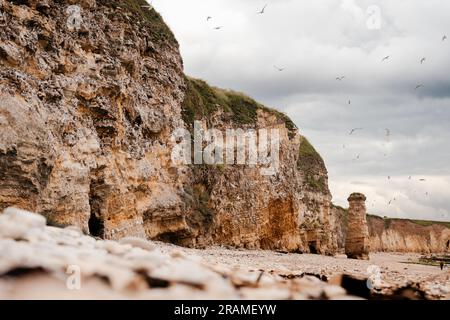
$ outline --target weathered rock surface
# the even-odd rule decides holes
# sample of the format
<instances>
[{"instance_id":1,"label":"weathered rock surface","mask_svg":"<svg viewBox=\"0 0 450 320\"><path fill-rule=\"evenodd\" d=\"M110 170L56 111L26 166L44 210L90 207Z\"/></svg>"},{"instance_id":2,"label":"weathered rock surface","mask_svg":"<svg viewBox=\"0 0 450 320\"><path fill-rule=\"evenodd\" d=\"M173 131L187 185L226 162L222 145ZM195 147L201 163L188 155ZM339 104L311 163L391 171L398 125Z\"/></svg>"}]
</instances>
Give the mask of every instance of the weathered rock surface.
<instances>
[{"instance_id":1,"label":"weathered rock surface","mask_svg":"<svg viewBox=\"0 0 450 320\"><path fill-rule=\"evenodd\" d=\"M405 252L428 253L443 253L450 251L450 228L447 223L430 221L422 221L403 219L398 219L384 218L368 214L366 217L368 226L369 236L369 247L371 252ZM334 221L333 230L337 237L338 251L344 252L348 220L348 210L340 207L332 206L332 216Z\"/></svg>"},{"instance_id":2,"label":"weathered rock surface","mask_svg":"<svg viewBox=\"0 0 450 320\"><path fill-rule=\"evenodd\" d=\"M437 253L450 252L450 228L442 223L427 221L418 221L402 219L385 219L375 216L368 216L368 221L370 237L370 249L376 251L414 252L423 253Z\"/></svg>"},{"instance_id":3,"label":"weathered rock surface","mask_svg":"<svg viewBox=\"0 0 450 320\"><path fill-rule=\"evenodd\" d=\"M45 219L39 215L9 208L0 217L0 299L115 299L122 298L147 299L225 299L351 299L343 288L327 284L312 276L288 279L282 270L272 270L268 272L257 271L244 267L239 269L213 262L205 262L199 257L166 246L166 252L161 251L156 244L145 240L129 239L121 243L111 240L97 240L71 228L63 229L45 226Z\"/></svg>"},{"instance_id":4,"label":"weathered rock surface","mask_svg":"<svg viewBox=\"0 0 450 320\"><path fill-rule=\"evenodd\" d=\"M37 212L45 216L50 224L58 226L74 226L89 234L107 239L134 237L163 240L189 246L214 244L308 252L334 253L337 241L331 232L331 197L327 185L327 172L322 159L286 116L258 104L250 98L231 92L211 88L204 83L185 78L177 42L158 14L142 7L144 0L107 1L103 0L73 1L1 1L0 8L6 24L0 31L0 209L12 206ZM263 128L277 128L281 130L281 165L278 175L262 176L259 169L245 166L215 167L182 166L173 164L170 157L174 142L170 136L177 128L190 128L193 120L199 120L209 127L254 129Z\"/></svg>"},{"instance_id":5,"label":"weathered rock surface","mask_svg":"<svg viewBox=\"0 0 450 320\"><path fill-rule=\"evenodd\" d=\"M366 217L366 209L365 204L366 198L363 194L357 193L352 193L348 199L349 203L347 230L345 245L345 252L348 258L367 260L369 259L369 235Z\"/></svg>"},{"instance_id":6,"label":"weathered rock surface","mask_svg":"<svg viewBox=\"0 0 450 320\"><path fill-rule=\"evenodd\" d=\"M100 240L84 235L75 227L59 228L46 226L43 216L8 207L0 216L0 299L187 299L286 299L359 299L363 298L378 299L394 298L411 299L450 299L450 272L434 267L411 264L405 264L402 256L387 256L383 254L375 254L375 261L365 261L306 254L282 254L271 251L227 250L218 247L205 249L189 249L167 244L135 238L126 238L119 242L112 240ZM367 284L368 271L373 264L378 265L381 281L376 291L370 290Z\"/></svg>"}]
</instances>

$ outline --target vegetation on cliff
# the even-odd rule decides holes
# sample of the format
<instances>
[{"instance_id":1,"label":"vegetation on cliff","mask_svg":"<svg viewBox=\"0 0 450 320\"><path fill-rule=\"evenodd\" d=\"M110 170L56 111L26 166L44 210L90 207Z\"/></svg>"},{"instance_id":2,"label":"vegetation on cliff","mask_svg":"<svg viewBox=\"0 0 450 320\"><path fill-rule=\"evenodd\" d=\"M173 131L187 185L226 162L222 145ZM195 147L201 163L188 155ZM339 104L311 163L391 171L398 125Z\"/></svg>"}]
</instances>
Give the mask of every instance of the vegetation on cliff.
<instances>
[{"instance_id":1,"label":"vegetation on cliff","mask_svg":"<svg viewBox=\"0 0 450 320\"><path fill-rule=\"evenodd\" d=\"M186 77L186 89L185 98L183 104L183 120L191 127L195 120L205 120L209 123L216 112L223 112L235 125L252 125L256 123L258 110L262 110L274 114L280 121L284 122L286 127L292 135L296 132L297 128L290 118L280 111L266 107L242 93L231 90L226 90L210 86L205 81L188 77Z\"/></svg>"},{"instance_id":2,"label":"vegetation on cliff","mask_svg":"<svg viewBox=\"0 0 450 320\"><path fill-rule=\"evenodd\" d=\"M386 229L387 227L388 229L392 222L396 221L403 222L410 222L421 226L426 227L434 225L441 225L447 228L450 228L450 222L435 221L429 220L418 220L410 219L394 218L382 217L374 215L368 214L368 218L377 219L383 219Z\"/></svg>"},{"instance_id":3,"label":"vegetation on cliff","mask_svg":"<svg viewBox=\"0 0 450 320\"><path fill-rule=\"evenodd\" d=\"M325 163L320 155L306 138L303 138L299 150L299 157L297 163L297 168L303 172L305 176L307 186L313 191L321 192L322 193L326 193L328 189L325 175L318 174L324 170L326 171L325 167Z\"/></svg>"},{"instance_id":4,"label":"vegetation on cliff","mask_svg":"<svg viewBox=\"0 0 450 320\"><path fill-rule=\"evenodd\" d=\"M170 29L165 23L163 19L159 13L155 10L148 7L149 5L147 1L143 0L117 0L111 1L104 0L100 1L103 5L107 5L111 6L115 9L122 8L133 14L139 18L140 20L144 22L146 27L151 28L152 32L152 41L162 41L166 40L172 43L177 43L174 35Z\"/></svg>"}]
</instances>

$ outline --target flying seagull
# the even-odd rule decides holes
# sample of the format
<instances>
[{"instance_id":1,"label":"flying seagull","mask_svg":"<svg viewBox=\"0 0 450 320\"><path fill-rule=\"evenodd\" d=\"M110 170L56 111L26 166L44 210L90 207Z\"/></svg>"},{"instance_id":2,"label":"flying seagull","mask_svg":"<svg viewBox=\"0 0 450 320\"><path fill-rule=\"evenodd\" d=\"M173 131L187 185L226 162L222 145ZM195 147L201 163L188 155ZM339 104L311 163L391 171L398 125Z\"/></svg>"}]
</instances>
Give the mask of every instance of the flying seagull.
<instances>
[{"instance_id":1,"label":"flying seagull","mask_svg":"<svg viewBox=\"0 0 450 320\"><path fill-rule=\"evenodd\" d=\"M286 68L281 68L275 65L274 64L274 68L278 70L280 72L284 71L285 69Z\"/></svg>"},{"instance_id":2,"label":"flying seagull","mask_svg":"<svg viewBox=\"0 0 450 320\"><path fill-rule=\"evenodd\" d=\"M442 41L444 41L448 38L447 37L445 34L442 38Z\"/></svg>"},{"instance_id":3,"label":"flying seagull","mask_svg":"<svg viewBox=\"0 0 450 320\"><path fill-rule=\"evenodd\" d=\"M425 179L420 179L419 181L423 182L427 180Z\"/></svg>"},{"instance_id":4,"label":"flying seagull","mask_svg":"<svg viewBox=\"0 0 450 320\"><path fill-rule=\"evenodd\" d=\"M215 29L213 30L219 30L223 28L223 26L218 26L213 28Z\"/></svg>"},{"instance_id":5,"label":"flying seagull","mask_svg":"<svg viewBox=\"0 0 450 320\"><path fill-rule=\"evenodd\" d=\"M348 100L348 104L350 105L351 104L351 100Z\"/></svg>"},{"instance_id":6,"label":"flying seagull","mask_svg":"<svg viewBox=\"0 0 450 320\"><path fill-rule=\"evenodd\" d=\"M336 77L336 80L341 81L346 78L344 77L346 76L342 76L340 77Z\"/></svg>"},{"instance_id":7,"label":"flying seagull","mask_svg":"<svg viewBox=\"0 0 450 320\"><path fill-rule=\"evenodd\" d=\"M409 176L408 179L411 180L412 178L412 176Z\"/></svg>"},{"instance_id":8,"label":"flying seagull","mask_svg":"<svg viewBox=\"0 0 450 320\"><path fill-rule=\"evenodd\" d=\"M386 132L386 136L389 137L390 137L391 133L390 129L386 128L385 130Z\"/></svg>"},{"instance_id":9,"label":"flying seagull","mask_svg":"<svg viewBox=\"0 0 450 320\"><path fill-rule=\"evenodd\" d=\"M420 84L416 86L415 89L416 90L422 87L424 87L424 85L422 84Z\"/></svg>"},{"instance_id":10,"label":"flying seagull","mask_svg":"<svg viewBox=\"0 0 450 320\"><path fill-rule=\"evenodd\" d=\"M352 135L355 131L359 130L363 130L363 128L355 128L351 130L349 134L350 135Z\"/></svg>"},{"instance_id":11,"label":"flying seagull","mask_svg":"<svg viewBox=\"0 0 450 320\"><path fill-rule=\"evenodd\" d=\"M206 20L208 21L212 19L211 15L210 17L209 15Z\"/></svg>"},{"instance_id":12,"label":"flying seagull","mask_svg":"<svg viewBox=\"0 0 450 320\"><path fill-rule=\"evenodd\" d=\"M426 59L424 56L420 61L421 65L422 64L426 61Z\"/></svg>"},{"instance_id":13,"label":"flying seagull","mask_svg":"<svg viewBox=\"0 0 450 320\"><path fill-rule=\"evenodd\" d=\"M390 56L387 56L385 57L380 61L383 62L387 60L390 59Z\"/></svg>"},{"instance_id":14,"label":"flying seagull","mask_svg":"<svg viewBox=\"0 0 450 320\"><path fill-rule=\"evenodd\" d=\"M267 6L267 3L262 9L262 10L257 13L260 14L264 14L265 12L265 10Z\"/></svg>"}]
</instances>

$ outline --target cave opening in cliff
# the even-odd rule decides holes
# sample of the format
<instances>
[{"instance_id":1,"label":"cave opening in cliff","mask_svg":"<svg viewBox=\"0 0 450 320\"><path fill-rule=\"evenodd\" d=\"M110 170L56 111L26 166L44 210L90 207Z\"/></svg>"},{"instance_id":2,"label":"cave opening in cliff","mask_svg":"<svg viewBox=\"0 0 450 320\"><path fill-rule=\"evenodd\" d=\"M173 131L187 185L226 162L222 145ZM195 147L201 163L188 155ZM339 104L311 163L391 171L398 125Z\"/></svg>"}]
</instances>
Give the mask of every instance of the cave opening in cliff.
<instances>
[{"instance_id":1,"label":"cave opening in cliff","mask_svg":"<svg viewBox=\"0 0 450 320\"><path fill-rule=\"evenodd\" d=\"M99 237L103 237L104 229L104 224L102 220L103 219L98 218L94 213L92 213L89 220L88 224L89 228L89 232L92 236Z\"/></svg>"},{"instance_id":2,"label":"cave opening in cliff","mask_svg":"<svg viewBox=\"0 0 450 320\"><path fill-rule=\"evenodd\" d=\"M317 246L317 242L315 241L311 241L313 242L309 242L309 250L311 254L316 254L318 253Z\"/></svg>"}]
</instances>

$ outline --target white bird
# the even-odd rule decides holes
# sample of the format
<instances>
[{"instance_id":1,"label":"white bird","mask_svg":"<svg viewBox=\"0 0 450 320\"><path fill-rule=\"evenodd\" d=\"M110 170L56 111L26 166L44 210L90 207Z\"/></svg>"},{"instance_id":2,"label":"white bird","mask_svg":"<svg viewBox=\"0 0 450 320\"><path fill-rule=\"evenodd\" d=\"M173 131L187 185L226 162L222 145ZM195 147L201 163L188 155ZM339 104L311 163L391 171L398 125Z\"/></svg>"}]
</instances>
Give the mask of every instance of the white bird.
<instances>
[{"instance_id":1,"label":"white bird","mask_svg":"<svg viewBox=\"0 0 450 320\"><path fill-rule=\"evenodd\" d=\"M223 28L223 26L218 26L213 28L215 29L213 30L219 30Z\"/></svg>"},{"instance_id":2,"label":"white bird","mask_svg":"<svg viewBox=\"0 0 450 320\"><path fill-rule=\"evenodd\" d=\"M448 38L447 37L445 34L442 38L442 41L444 41Z\"/></svg>"},{"instance_id":3,"label":"white bird","mask_svg":"<svg viewBox=\"0 0 450 320\"><path fill-rule=\"evenodd\" d=\"M351 104L351 100L348 100L348 104L350 105Z\"/></svg>"},{"instance_id":4,"label":"white bird","mask_svg":"<svg viewBox=\"0 0 450 320\"><path fill-rule=\"evenodd\" d=\"M349 134L350 135L352 135L355 131L359 130L363 130L363 128L355 128L351 130Z\"/></svg>"},{"instance_id":5,"label":"white bird","mask_svg":"<svg viewBox=\"0 0 450 320\"><path fill-rule=\"evenodd\" d=\"M341 81L346 78L344 77L346 76L342 76L340 77L336 77L336 80Z\"/></svg>"},{"instance_id":6,"label":"white bird","mask_svg":"<svg viewBox=\"0 0 450 320\"><path fill-rule=\"evenodd\" d=\"M286 68L281 68L276 66L275 64L274 67L274 68L278 70L280 72L284 71L285 69Z\"/></svg>"},{"instance_id":7,"label":"white bird","mask_svg":"<svg viewBox=\"0 0 450 320\"><path fill-rule=\"evenodd\" d=\"M390 56L387 56L385 57L380 61L383 62L387 60L390 59Z\"/></svg>"},{"instance_id":8,"label":"white bird","mask_svg":"<svg viewBox=\"0 0 450 320\"><path fill-rule=\"evenodd\" d=\"M265 10L267 6L267 3L262 9L262 10L257 13L260 14L264 14L265 12Z\"/></svg>"},{"instance_id":9,"label":"white bird","mask_svg":"<svg viewBox=\"0 0 450 320\"><path fill-rule=\"evenodd\" d=\"M415 89L416 90L422 87L424 87L424 85L422 84L420 84L416 86Z\"/></svg>"},{"instance_id":10,"label":"white bird","mask_svg":"<svg viewBox=\"0 0 450 320\"><path fill-rule=\"evenodd\" d=\"M211 20L213 18L210 16L208 16L206 20L207 21Z\"/></svg>"},{"instance_id":11,"label":"white bird","mask_svg":"<svg viewBox=\"0 0 450 320\"><path fill-rule=\"evenodd\" d=\"M385 130L386 132L386 136L389 137L390 137L391 133L390 129L386 128Z\"/></svg>"},{"instance_id":12,"label":"white bird","mask_svg":"<svg viewBox=\"0 0 450 320\"><path fill-rule=\"evenodd\" d=\"M420 61L421 65L422 64L426 61L426 59L424 56Z\"/></svg>"}]
</instances>

